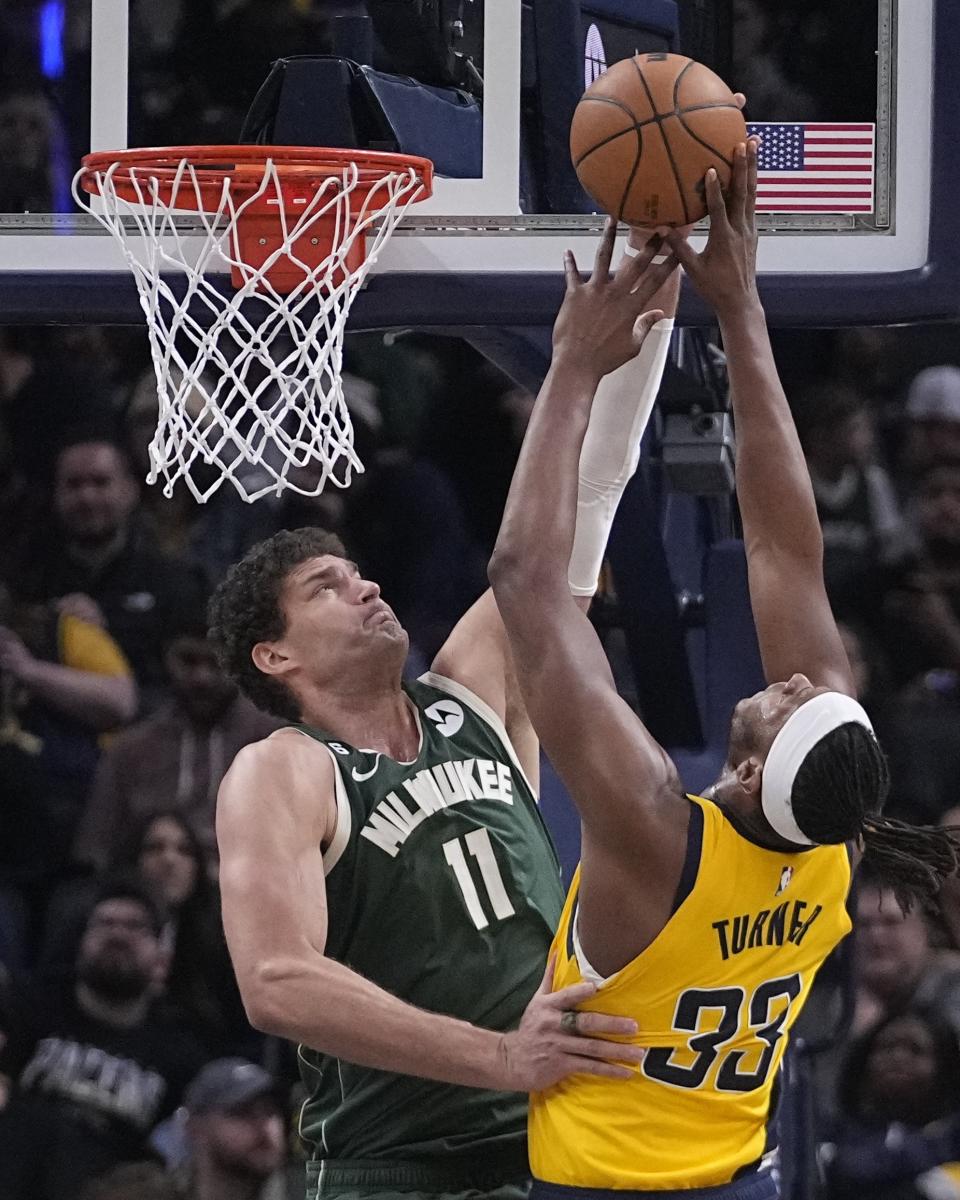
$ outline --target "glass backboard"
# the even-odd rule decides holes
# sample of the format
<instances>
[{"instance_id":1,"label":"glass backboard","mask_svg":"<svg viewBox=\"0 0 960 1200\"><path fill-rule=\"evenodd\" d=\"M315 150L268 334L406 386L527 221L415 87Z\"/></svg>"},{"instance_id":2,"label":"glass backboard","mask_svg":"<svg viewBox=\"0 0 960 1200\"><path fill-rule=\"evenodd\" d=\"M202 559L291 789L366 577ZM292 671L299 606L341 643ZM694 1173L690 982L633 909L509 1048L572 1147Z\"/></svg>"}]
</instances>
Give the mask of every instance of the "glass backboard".
<instances>
[{"instance_id":1,"label":"glass backboard","mask_svg":"<svg viewBox=\"0 0 960 1200\"><path fill-rule=\"evenodd\" d=\"M321 3L317 0L79 0L18 0L3 12L5 97L0 107L0 320L75 319L78 308L97 319L136 320L136 299L118 249L91 219L77 214L65 185L82 152L142 144L237 141L244 113L275 58L345 49L369 56L374 68L460 89L479 110L477 167L465 177L438 179L433 198L413 209L377 263L377 273L354 309L354 324L541 324L556 308L562 251L568 245L587 262L601 221L573 179L564 141L572 106L587 80L626 54L662 48L690 52L748 94L748 120L767 132L769 145L807 140L807 150L846 127L869 173L869 186L836 203L854 211L830 212L839 184L826 185L793 212L765 212L760 259L770 310L783 321L894 320L944 314L930 242L946 160L935 159L938 123L945 138L949 89L938 79L960 47L959 19L942 0L851 0L840 11L826 0L445 0L418 5L399 2ZM947 238L938 277L955 279Z\"/></svg>"}]
</instances>

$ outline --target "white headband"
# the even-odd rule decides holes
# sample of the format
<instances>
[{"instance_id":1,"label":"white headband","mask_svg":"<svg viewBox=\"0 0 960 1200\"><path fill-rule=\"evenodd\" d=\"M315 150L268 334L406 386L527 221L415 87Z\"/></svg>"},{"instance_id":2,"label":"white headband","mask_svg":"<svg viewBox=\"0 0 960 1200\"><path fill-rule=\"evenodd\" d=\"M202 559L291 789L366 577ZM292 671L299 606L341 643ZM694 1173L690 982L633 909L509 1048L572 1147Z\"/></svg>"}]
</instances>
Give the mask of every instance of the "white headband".
<instances>
[{"instance_id":1,"label":"white headband","mask_svg":"<svg viewBox=\"0 0 960 1200\"><path fill-rule=\"evenodd\" d=\"M851 722L862 725L872 734L873 728L864 709L857 701L839 692L828 692L814 697L800 706L786 721L774 739L763 767L761 790L762 809L768 822L780 836L791 842L802 845L817 845L800 829L794 817L792 801L792 789L798 771L806 757L818 742L838 727Z\"/></svg>"}]
</instances>

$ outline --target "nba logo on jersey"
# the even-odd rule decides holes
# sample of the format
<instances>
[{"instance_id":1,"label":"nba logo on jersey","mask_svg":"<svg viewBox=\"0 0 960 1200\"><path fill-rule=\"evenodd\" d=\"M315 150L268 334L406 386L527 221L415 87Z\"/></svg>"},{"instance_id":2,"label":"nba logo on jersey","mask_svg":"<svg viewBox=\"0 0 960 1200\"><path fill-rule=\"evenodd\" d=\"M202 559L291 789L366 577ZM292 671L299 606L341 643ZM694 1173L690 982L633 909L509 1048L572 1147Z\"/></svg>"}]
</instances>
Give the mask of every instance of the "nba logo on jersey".
<instances>
[{"instance_id":1,"label":"nba logo on jersey","mask_svg":"<svg viewBox=\"0 0 960 1200\"><path fill-rule=\"evenodd\" d=\"M460 730L464 722L464 712L460 704L453 700L445 699L438 701L426 708L424 712L434 724L440 734L446 737L452 737Z\"/></svg>"},{"instance_id":2,"label":"nba logo on jersey","mask_svg":"<svg viewBox=\"0 0 960 1200\"><path fill-rule=\"evenodd\" d=\"M584 55L584 70L585 88L589 88L593 82L607 70L607 64L605 56L605 49L599 29L595 24L591 24L587 31Z\"/></svg>"},{"instance_id":3,"label":"nba logo on jersey","mask_svg":"<svg viewBox=\"0 0 960 1200\"><path fill-rule=\"evenodd\" d=\"M788 866L783 868L780 878L779 884L775 893L776 897L780 895L786 890L790 883L793 876L793 868Z\"/></svg>"}]
</instances>

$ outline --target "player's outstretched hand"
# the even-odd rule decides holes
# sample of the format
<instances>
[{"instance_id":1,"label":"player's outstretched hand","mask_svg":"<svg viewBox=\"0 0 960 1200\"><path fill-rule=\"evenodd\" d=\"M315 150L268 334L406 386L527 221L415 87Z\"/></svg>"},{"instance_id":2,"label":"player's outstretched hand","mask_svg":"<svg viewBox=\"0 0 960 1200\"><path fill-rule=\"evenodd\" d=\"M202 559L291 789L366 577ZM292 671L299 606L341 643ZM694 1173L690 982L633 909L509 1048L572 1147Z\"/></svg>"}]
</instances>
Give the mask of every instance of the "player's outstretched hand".
<instances>
[{"instance_id":1,"label":"player's outstretched hand","mask_svg":"<svg viewBox=\"0 0 960 1200\"><path fill-rule=\"evenodd\" d=\"M583 1073L628 1079L635 1073L627 1064L641 1062L644 1052L641 1047L607 1040L613 1036L630 1036L638 1032L634 1020L592 1012L576 1012L576 1006L594 995L598 989L591 983L581 983L552 993L555 959L551 958L540 987L529 1003L516 1031L503 1035L502 1044L503 1086L508 1090L541 1091L571 1075Z\"/></svg>"},{"instance_id":2,"label":"player's outstretched hand","mask_svg":"<svg viewBox=\"0 0 960 1200\"><path fill-rule=\"evenodd\" d=\"M669 234L666 241L699 292L721 317L726 313L758 301L756 278L757 234L755 216L757 174L757 140L752 138L736 148L730 189L724 197L716 171L711 168L705 179L706 196L710 218L709 236L704 250L698 254L677 230Z\"/></svg>"},{"instance_id":3,"label":"player's outstretched hand","mask_svg":"<svg viewBox=\"0 0 960 1200\"><path fill-rule=\"evenodd\" d=\"M661 239L655 236L633 257L625 256L614 275L610 271L617 231L616 219L608 218L597 253L592 274L585 280L581 278L573 253L565 253L566 292L553 332L554 361L594 374L597 379L621 366L637 354L648 331L664 314L658 310L647 311L650 302L677 267L677 258L669 252L661 263L652 262L662 249Z\"/></svg>"}]
</instances>

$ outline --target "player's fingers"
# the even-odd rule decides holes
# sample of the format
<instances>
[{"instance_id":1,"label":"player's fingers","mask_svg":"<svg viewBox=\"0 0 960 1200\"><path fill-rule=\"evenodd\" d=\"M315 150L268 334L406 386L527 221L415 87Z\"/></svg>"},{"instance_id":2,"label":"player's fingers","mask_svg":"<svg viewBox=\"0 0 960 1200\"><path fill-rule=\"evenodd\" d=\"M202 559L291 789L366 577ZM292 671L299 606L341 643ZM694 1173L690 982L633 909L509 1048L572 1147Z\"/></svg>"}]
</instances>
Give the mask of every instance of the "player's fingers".
<instances>
[{"instance_id":1,"label":"player's fingers","mask_svg":"<svg viewBox=\"0 0 960 1200\"><path fill-rule=\"evenodd\" d=\"M678 267L679 260L668 246L668 253L657 255L658 261L654 262L643 274L639 281L631 290L641 307L654 295L661 289Z\"/></svg>"},{"instance_id":2,"label":"player's fingers","mask_svg":"<svg viewBox=\"0 0 960 1200\"><path fill-rule=\"evenodd\" d=\"M744 221L747 189L747 153L745 144L741 143L735 148L733 169L728 198L728 211L731 222L738 226Z\"/></svg>"},{"instance_id":3,"label":"player's fingers","mask_svg":"<svg viewBox=\"0 0 960 1200\"><path fill-rule=\"evenodd\" d=\"M593 274L593 280L597 282L605 282L609 276L617 230L617 219L609 215L606 220L596 255Z\"/></svg>"},{"instance_id":4,"label":"player's fingers","mask_svg":"<svg viewBox=\"0 0 960 1200\"><path fill-rule=\"evenodd\" d=\"M751 137L747 144L747 180L745 206L744 214L747 221L752 228L755 217L757 184L758 176L758 162L759 138Z\"/></svg>"},{"instance_id":5,"label":"player's fingers","mask_svg":"<svg viewBox=\"0 0 960 1200\"><path fill-rule=\"evenodd\" d=\"M746 106L746 96L741 92L734 93L734 101L741 110Z\"/></svg>"},{"instance_id":6,"label":"player's fingers","mask_svg":"<svg viewBox=\"0 0 960 1200\"><path fill-rule=\"evenodd\" d=\"M635 317L639 318L645 312L651 300L666 283L677 268L679 259L672 253L663 256L663 261L651 264L630 287L630 296L634 306Z\"/></svg>"},{"instance_id":7,"label":"player's fingers","mask_svg":"<svg viewBox=\"0 0 960 1200\"><path fill-rule=\"evenodd\" d=\"M538 989L538 994L545 995L550 994L552 991L555 974L557 955L555 951L550 954L544 973L544 974Z\"/></svg>"},{"instance_id":8,"label":"player's fingers","mask_svg":"<svg viewBox=\"0 0 960 1200\"><path fill-rule=\"evenodd\" d=\"M657 255L658 260L648 267L630 289L630 293L635 305L635 313L638 317L645 311L651 300L664 286L679 266L679 260L672 252Z\"/></svg>"},{"instance_id":9,"label":"player's fingers","mask_svg":"<svg viewBox=\"0 0 960 1200\"><path fill-rule=\"evenodd\" d=\"M685 231L673 230L666 236L666 242L670 249L672 255L685 270L695 269L700 256L687 241Z\"/></svg>"},{"instance_id":10,"label":"player's fingers","mask_svg":"<svg viewBox=\"0 0 960 1200\"><path fill-rule=\"evenodd\" d=\"M592 1037L600 1035L633 1036L638 1032L637 1022L630 1018L592 1012L580 1012L577 1016L577 1034L587 1037Z\"/></svg>"},{"instance_id":11,"label":"player's fingers","mask_svg":"<svg viewBox=\"0 0 960 1200\"><path fill-rule=\"evenodd\" d=\"M652 310L641 314L634 324L632 335L634 344L639 350L653 326L664 317L663 310Z\"/></svg>"},{"instance_id":12,"label":"player's fingers","mask_svg":"<svg viewBox=\"0 0 960 1200\"><path fill-rule=\"evenodd\" d=\"M588 982L583 982L566 987L551 994L549 998L550 1006L562 1010L574 1009L579 1004L589 999L596 994L597 988L595 984Z\"/></svg>"},{"instance_id":13,"label":"player's fingers","mask_svg":"<svg viewBox=\"0 0 960 1200\"><path fill-rule=\"evenodd\" d=\"M618 291L633 292L653 261L660 253L662 249L663 237L658 234L654 234L641 249L632 255L624 255L616 274L615 281Z\"/></svg>"},{"instance_id":14,"label":"player's fingers","mask_svg":"<svg viewBox=\"0 0 960 1200\"><path fill-rule=\"evenodd\" d=\"M581 281L578 267L572 251L566 250L564 253L564 269L566 280L567 291L570 292L574 290L579 286Z\"/></svg>"},{"instance_id":15,"label":"player's fingers","mask_svg":"<svg viewBox=\"0 0 960 1200\"><path fill-rule=\"evenodd\" d=\"M710 168L707 172L705 180L705 191L711 227L711 235L724 232L729 229L729 223L726 206L718 174L715 168Z\"/></svg>"},{"instance_id":16,"label":"player's fingers","mask_svg":"<svg viewBox=\"0 0 960 1200\"><path fill-rule=\"evenodd\" d=\"M557 1050L566 1054L628 1065L642 1062L645 1054L645 1048L637 1046L601 1040L570 1037L558 1043Z\"/></svg>"}]
</instances>

